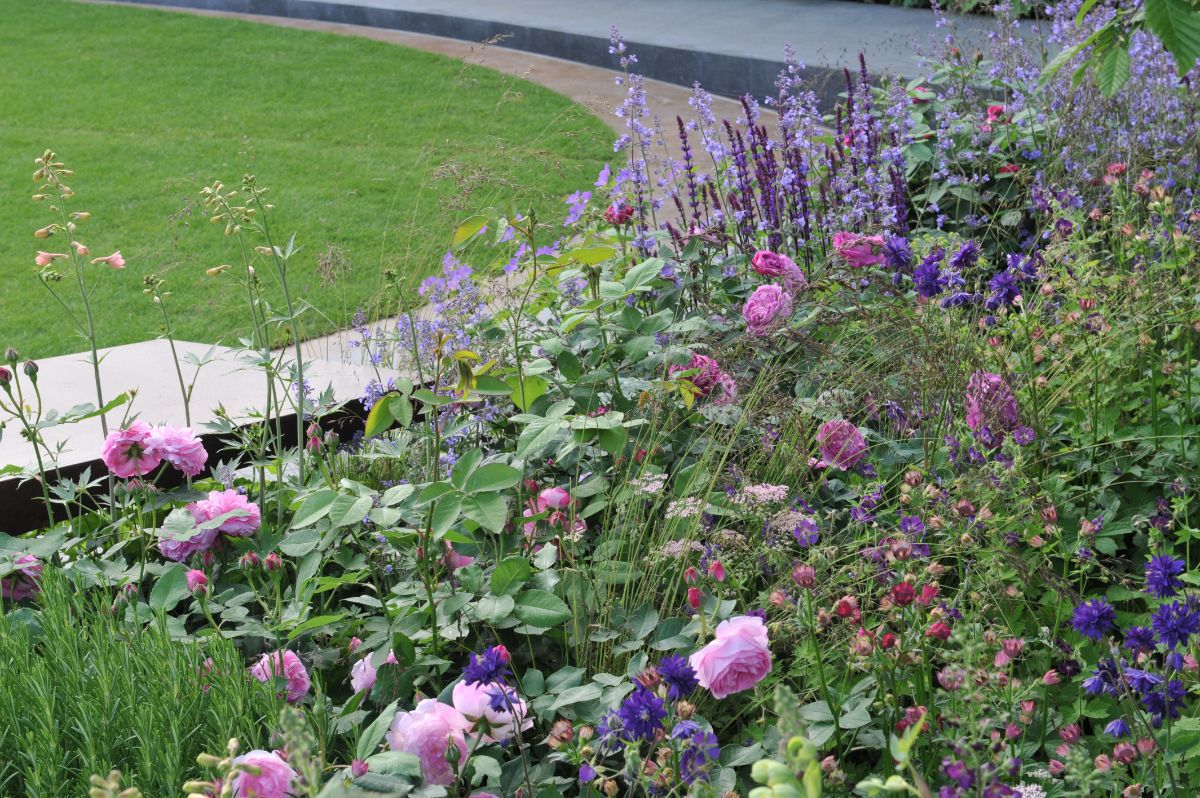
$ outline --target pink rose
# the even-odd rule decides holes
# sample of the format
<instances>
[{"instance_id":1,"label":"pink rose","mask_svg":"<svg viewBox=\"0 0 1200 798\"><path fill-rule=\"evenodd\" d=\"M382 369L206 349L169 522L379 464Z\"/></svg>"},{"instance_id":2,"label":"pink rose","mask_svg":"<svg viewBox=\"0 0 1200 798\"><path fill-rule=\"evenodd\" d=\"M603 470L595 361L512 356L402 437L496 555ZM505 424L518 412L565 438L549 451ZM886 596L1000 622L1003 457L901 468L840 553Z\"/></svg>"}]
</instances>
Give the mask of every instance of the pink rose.
<instances>
[{"instance_id":1,"label":"pink rose","mask_svg":"<svg viewBox=\"0 0 1200 798\"><path fill-rule=\"evenodd\" d=\"M761 336L768 334L778 322L786 320L790 316L792 309L792 297L778 285L769 284L758 286L744 305L742 314L751 335Z\"/></svg>"},{"instance_id":2,"label":"pink rose","mask_svg":"<svg viewBox=\"0 0 1200 798\"><path fill-rule=\"evenodd\" d=\"M571 504L571 498L569 492L561 487L550 487L541 491L538 497L540 504L552 509L565 509Z\"/></svg>"},{"instance_id":3,"label":"pink rose","mask_svg":"<svg viewBox=\"0 0 1200 798\"><path fill-rule=\"evenodd\" d=\"M808 287L808 281L800 268L788 256L763 250L759 250L752 258L752 268L756 273L765 276L782 278L781 282L784 290L790 293L795 293Z\"/></svg>"},{"instance_id":4,"label":"pink rose","mask_svg":"<svg viewBox=\"0 0 1200 798\"><path fill-rule=\"evenodd\" d=\"M488 685L478 684L468 685L461 681L453 688L452 701L454 706L473 726L482 725L479 720L486 719L489 730L482 733L482 742L487 743L503 741L515 736L518 721L522 731L530 729L534 721L528 717L527 705L509 689L497 684ZM499 691L507 690L508 696L507 701ZM493 709L493 702L502 709ZM515 713L508 710L510 702Z\"/></svg>"},{"instance_id":5,"label":"pink rose","mask_svg":"<svg viewBox=\"0 0 1200 798\"><path fill-rule=\"evenodd\" d=\"M197 524L202 524L231 512L240 511L239 515L229 517L216 527L216 531L232 536L245 537L253 535L260 528L261 518L259 507L235 490L211 491L207 499L191 504L188 508L196 519Z\"/></svg>"},{"instance_id":6,"label":"pink rose","mask_svg":"<svg viewBox=\"0 0 1200 798\"><path fill-rule=\"evenodd\" d=\"M858 428L848 420L839 419L829 421L822 425L817 434L817 441L823 460L841 470L849 470L855 467L863 458L868 450L867 444Z\"/></svg>"},{"instance_id":7,"label":"pink rose","mask_svg":"<svg viewBox=\"0 0 1200 798\"><path fill-rule=\"evenodd\" d=\"M449 541L444 541L445 547L445 561L448 568L452 571L468 566L474 563L474 558L458 553L453 547Z\"/></svg>"},{"instance_id":8,"label":"pink rose","mask_svg":"<svg viewBox=\"0 0 1200 798\"><path fill-rule=\"evenodd\" d=\"M723 621L715 630L715 639L691 656L688 662L696 673L700 685L710 691L715 698L722 699L731 694L750 689L771 671L772 663L765 624L760 618L753 616L740 616Z\"/></svg>"},{"instance_id":9,"label":"pink rose","mask_svg":"<svg viewBox=\"0 0 1200 798\"><path fill-rule=\"evenodd\" d=\"M191 533L185 532L174 535L163 530L159 530L158 548L163 555L169 559L178 562L185 562L194 554L207 551L214 543L218 535L217 529L208 529L197 531L193 529Z\"/></svg>"},{"instance_id":10,"label":"pink rose","mask_svg":"<svg viewBox=\"0 0 1200 798\"><path fill-rule=\"evenodd\" d=\"M687 365L673 365L669 367L669 372L672 376L688 371L696 372L686 378L699 390L700 395L707 396L718 383L723 373L719 365L713 358L699 354L693 354Z\"/></svg>"},{"instance_id":11,"label":"pink rose","mask_svg":"<svg viewBox=\"0 0 1200 798\"><path fill-rule=\"evenodd\" d=\"M197 569L192 569L187 572L185 576L186 584L189 592L194 592L205 587L208 581L204 572Z\"/></svg>"},{"instance_id":12,"label":"pink rose","mask_svg":"<svg viewBox=\"0 0 1200 798\"><path fill-rule=\"evenodd\" d=\"M880 263L884 260L880 251L884 243L882 236L863 236L853 233L842 231L834 234L832 239L835 250L839 256L850 265L859 268Z\"/></svg>"},{"instance_id":13,"label":"pink rose","mask_svg":"<svg viewBox=\"0 0 1200 798\"><path fill-rule=\"evenodd\" d=\"M166 426L161 426L153 429L147 440L148 445L152 452L175 467L186 476L195 476L201 473L207 459L207 453L202 443L191 429Z\"/></svg>"},{"instance_id":14,"label":"pink rose","mask_svg":"<svg viewBox=\"0 0 1200 798\"><path fill-rule=\"evenodd\" d=\"M433 699L425 699L418 703L413 711L397 713L387 734L387 741L392 750L413 754L420 760L423 778L427 784L446 786L453 783L457 774L445 757L451 744L458 749L460 765L469 755L464 733L473 725L457 709Z\"/></svg>"},{"instance_id":15,"label":"pink rose","mask_svg":"<svg viewBox=\"0 0 1200 798\"><path fill-rule=\"evenodd\" d=\"M235 773L232 786L234 798L287 798L295 795L292 788L298 776L291 766L276 753L259 750L253 750L234 759Z\"/></svg>"},{"instance_id":16,"label":"pink rose","mask_svg":"<svg viewBox=\"0 0 1200 798\"><path fill-rule=\"evenodd\" d=\"M0 594L4 599L19 601L31 598L40 593L40 586L38 582L43 571L43 566L38 558L31 554L24 554L13 560L14 570L9 576L0 579Z\"/></svg>"},{"instance_id":17,"label":"pink rose","mask_svg":"<svg viewBox=\"0 0 1200 798\"><path fill-rule=\"evenodd\" d=\"M310 691L311 683L309 676L299 657L293 651L288 650L265 654L249 671L258 681L266 683L278 677L286 679L286 698L289 703L297 703Z\"/></svg>"},{"instance_id":18,"label":"pink rose","mask_svg":"<svg viewBox=\"0 0 1200 798\"><path fill-rule=\"evenodd\" d=\"M118 478L126 478L145 475L153 471L161 462L161 458L154 450L150 442L152 428L143 421L135 421L127 427L110 432L105 441L102 451L102 459L108 469Z\"/></svg>"},{"instance_id":19,"label":"pink rose","mask_svg":"<svg viewBox=\"0 0 1200 798\"><path fill-rule=\"evenodd\" d=\"M371 690L377 679L377 669L372 661L375 655L370 654L355 663L351 669L351 686L355 693ZM387 655L382 664L399 664L393 651L389 650Z\"/></svg>"}]
</instances>

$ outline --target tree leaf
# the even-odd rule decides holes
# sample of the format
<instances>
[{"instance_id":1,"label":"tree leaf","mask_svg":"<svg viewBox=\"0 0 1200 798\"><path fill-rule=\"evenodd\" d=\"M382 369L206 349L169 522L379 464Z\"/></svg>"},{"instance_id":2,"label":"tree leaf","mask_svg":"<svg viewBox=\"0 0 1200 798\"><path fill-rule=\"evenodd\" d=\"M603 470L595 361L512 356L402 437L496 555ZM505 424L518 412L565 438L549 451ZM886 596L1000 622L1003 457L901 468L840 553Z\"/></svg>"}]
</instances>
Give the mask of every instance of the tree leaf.
<instances>
[{"instance_id":1,"label":"tree leaf","mask_svg":"<svg viewBox=\"0 0 1200 798\"><path fill-rule=\"evenodd\" d=\"M1108 47L1101 55L1096 73L1097 84L1104 95L1110 97L1123 87L1130 77L1130 69L1131 63L1128 51L1128 43L1123 39L1119 39Z\"/></svg>"},{"instance_id":2,"label":"tree leaf","mask_svg":"<svg viewBox=\"0 0 1200 798\"><path fill-rule=\"evenodd\" d=\"M396 420L391 410L391 402L381 398L374 403L368 413L364 427L363 436L368 439L379 435L391 427Z\"/></svg>"},{"instance_id":3,"label":"tree leaf","mask_svg":"<svg viewBox=\"0 0 1200 798\"><path fill-rule=\"evenodd\" d=\"M466 493L473 493L485 491L490 492L503 490L515 486L522 479L522 471L501 463L491 463L480 468L469 476L463 489Z\"/></svg>"},{"instance_id":4,"label":"tree leaf","mask_svg":"<svg viewBox=\"0 0 1200 798\"><path fill-rule=\"evenodd\" d=\"M1200 11L1185 0L1144 0L1145 24L1160 40L1165 48L1176 60L1179 76L1184 76L1196 63L1200 56Z\"/></svg>"},{"instance_id":5,"label":"tree leaf","mask_svg":"<svg viewBox=\"0 0 1200 798\"><path fill-rule=\"evenodd\" d=\"M503 529L507 518L507 505L503 497L494 493L480 493L463 497L461 501L461 513L489 531L497 533Z\"/></svg>"},{"instance_id":6,"label":"tree leaf","mask_svg":"<svg viewBox=\"0 0 1200 798\"><path fill-rule=\"evenodd\" d=\"M161 575L155 583L149 597L149 606L155 611L169 612L175 608L182 599L188 595L186 580L186 568L181 564L176 564Z\"/></svg>"},{"instance_id":7,"label":"tree leaf","mask_svg":"<svg viewBox=\"0 0 1200 798\"><path fill-rule=\"evenodd\" d=\"M496 595L501 595L515 593L520 586L529 580L532 573L532 569L529 563L524 557L512 556L499 563L493 573L491 581L491 592Z\"/></svg>"}]
</instances>

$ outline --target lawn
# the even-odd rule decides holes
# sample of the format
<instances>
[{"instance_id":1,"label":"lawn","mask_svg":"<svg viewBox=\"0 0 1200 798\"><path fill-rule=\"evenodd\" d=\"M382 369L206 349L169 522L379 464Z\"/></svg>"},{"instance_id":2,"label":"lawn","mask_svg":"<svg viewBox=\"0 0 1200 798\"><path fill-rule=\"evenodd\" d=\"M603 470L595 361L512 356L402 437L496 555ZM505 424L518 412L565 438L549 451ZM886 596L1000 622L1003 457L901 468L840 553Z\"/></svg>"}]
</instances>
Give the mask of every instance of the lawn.
<instances>
[{"instance_id":1,"label":"lawn","mask_svg":"<svg viewBox=\"0 0 1200 798\"><path fill-rule=\"evenodd\" d=\"M206 269L236 259L233 244L200 218L199 189L217 179L235 186L248 171L269 188L277 208L274 227L285 235L297 230L302 251L292 264L292 284L318 311L306 316L304 333L312 336L346 323L359 306L370 306L381 294L384 270L395 269L410 285L436 269L457 219L500 199L537 203L545 215L562 213L564 195L592 181L610 146L606 127L581 106L531 83L446 58L371 40L156 10L48 1L0 0L0 192L0 258L10 278L0 299L0 346L15 345L27 356L44 357L87 348L59 319L54 301L35 279L34 250L64 251L67 241L36 242L31 232L51 221L45 205L31 202L33 159L48 147L78 173L70 185L79 194L70 210L90 210L92 219L79 236L98 255L120 249L128 261L125 271L103 273L93 301L104 310L98 334L101 347L159 336L159 319L142 291L144 274L158 273L174 296L179 338L231 342L247 328L241 292L233 280L206 278Z\"/></svg>"}]
</instances>

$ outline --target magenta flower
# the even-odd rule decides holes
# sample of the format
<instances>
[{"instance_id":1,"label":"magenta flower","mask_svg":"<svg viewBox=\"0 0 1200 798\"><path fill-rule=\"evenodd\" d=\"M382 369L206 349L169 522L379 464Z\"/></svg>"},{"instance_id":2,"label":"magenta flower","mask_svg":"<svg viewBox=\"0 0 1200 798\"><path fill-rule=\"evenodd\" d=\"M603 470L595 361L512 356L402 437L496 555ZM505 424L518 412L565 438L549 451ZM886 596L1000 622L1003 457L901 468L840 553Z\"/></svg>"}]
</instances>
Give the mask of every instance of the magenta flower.
<instances>
[{"instance_id":1,"label":"magenta flower","mask_svg":"<svg viewBox=\"0 0 1200 798\"><path fill-rule=\"evenodd\" d=\"M808 281L800 268L787 256L760 249L752 258L752 269L757 273L764 276L781 278L781 284L786 292L795 293L808 287Z\"/></svg>"},{"instance_id":2,"label":"magenta flower","mask_svg":"<svg viewBox=\"0 0 1200 798\"><path fill-rule=\"evenodd\" d=\"M14 569L10 575L0 579L0 594L6 600L19 601L31 598L37 595L40 591L39 579L43 571L43 565L35 555L25 554L18 557L13 561Z\"/></svg>"},{"instance_id":3,"label":"magenta flower","mask_svg":"<svg viewBox=\"0 0 1200 798\"><path fill-rule=\"evenodd\" d=\"M792 296L778 285L769 284L757 287L743 307L742 315L746 322L748 331L751 335L760 336L767 335L779 323L786 321L792 311Z\"/></svg>"},{"instance_id":4,"label":"magenta flower","mask_svg":"<svg viewBox=\"0 0 1200 798\"><path fill-rule=\"evenodd\" d=\"M126 478L145 475L153 471L161 462L162 458L153 448L150 441L153 429L143 421L135 421L127 427L110 432L105 441L102 451L102 459L108 469L118 478Z\"/></svg>"},{"instance_id":5,"label":"magenta flower","mask_svg":"<svg viewBox=\"0 0 1200 798\"><path fill-rule=\"evenodd\" d=\"M234 798L289 798L295 794L293 787L298 775L293 768L276 753L259 750L252 750L234 759L232 763L235 767L232 783Z\"/></svg>"},{"instance_id":6,"label":"magenta flower","mask_svg":"<svg viewBox=\"0 0 1200 798\"><path fill-rule=\"evenodd\" d=\"M191 429L166 426L161 426L153 429L147 440L147 444L151 451L189 477L200 475L207 460L207 453L202 443Z\"/></svg>"},{"instance_id":7,"label":"magenta flower","mask_svg":"<svg viewBox=\"0 0 1200 798\"><path fill-rule=\"evenodd\" d=\"M178 562L185 562L194 554L207 551L214 543L218 535L217 529L207 529L198 531L194 530L177 534L168 533L164 530L159 530L158 548L165 558Z\"/></svg>"},{"instance_id":8,"label":"magenta flower","mask_svg":"<svg viewBox=\"0 0 1200 798\"><path fill-rule=\"evenodd\" d=\"M555 509L559 510L567 508L571 502L571 498L569 492L565 489L557 486L544 489L538 495L539 503L547 508Z\"/></svg>"},{"instance_id":9,"label":"magenta flower","mask_svg":"<svg viewBox=\"0 0 1200 798\"><path fill-rule=\"evenodd\" d=\"M671 376L690 371L695 372L686 378L697 388L701 396L707 396L719 382L723 374L721 368L713 358L699 354L693 354L689 362L685 365L673 365L669 367L668 371Z\"/></svg>"},{"instance_id":10,"label":"magenta flower","mask_svg":"<svg viewBox=\"0 0 1200 798\"><path fill-rule=\"evenodd\" d=\"M192 569L187 572L185 576L186 584L189 592L194 592L205 587L208 581L204 572L197 569Z\"/></svg>"},{"instance_id":11,"label":"magenta flower","mask_svg":"<svg viewBox=\"0 0 1200 798\"><path fill-rule=\"evenodd\" d=\"M192 504L188 507L198 524L202 524L231 512L239 511L238 515L231 516L218 525L215 530L234 537L245 537L253 535L260 528L261 518L259 507L235 490L211 491L206 499Z\"/></svg>"},{"instance_id":12,"label":"magenta flower","mask_svg":"<svg viewBox=\"0 0 1200 798\"><path fill-rule=\"evenodd\" d=\"M853 267L860 268L880 263L884 260L881 251L884 244L883 236L863 236L853 233L843 231L834 233L832 240L837 255L849 265Z\"/></svg>"},{"instance_id":13,"label":"magenta flower","mask_svg":"<svg viewBox=\"0 0 1200 798\"><path fill-rule=\"evenodd\" d=\"M254 665L250 669L250 674L260 682L267 683L279 676L286 680L286 698L289 703L299 702L310 690L311 680L300 658L293 651L285 650L266 654Z\"/></svg>"},{"instance_id":14,"label":"magenta flower","mask_svg":"<svg viewBox=\"0 0 1200 798\"><path fill-rule=\"evenodd\" d=\"M432 699L421 700L412 711L397 713L387 734L390 749L416 755L420 761L424 783L444 786L452 784L456 777L456 771L445 758L450 745L458 748L460 765L469 757L465 734L473 725L457 709Z\"/></svg>"},{"instance_id":15,"label":"magenta flower","mask_svg":"<svg viewBox=\"0 0 1200 798\"><path fill-rule=\"evenodd\" d=\"M1010 386L1001 375L980 371L973 373L969 381L964 402L966 411L966 423L971 430L979 433L985 426L999 441L1003 439L1004 433L1015 430L1021 423L1019 408Z\"/></svg>"},{"instance_id":16,"label":"magenta flower","mask_svg":"<svg viewBox=\"0 0 1200 798\"><path fill-rule=\"evenodd\" d=\"M868 450L867 444L860 430L852 423L844 419L830 420L822 425L817 434L817 442L823 459L829 464L841 470L851 470L862 460Z\"/></svg>"}]
</instances>

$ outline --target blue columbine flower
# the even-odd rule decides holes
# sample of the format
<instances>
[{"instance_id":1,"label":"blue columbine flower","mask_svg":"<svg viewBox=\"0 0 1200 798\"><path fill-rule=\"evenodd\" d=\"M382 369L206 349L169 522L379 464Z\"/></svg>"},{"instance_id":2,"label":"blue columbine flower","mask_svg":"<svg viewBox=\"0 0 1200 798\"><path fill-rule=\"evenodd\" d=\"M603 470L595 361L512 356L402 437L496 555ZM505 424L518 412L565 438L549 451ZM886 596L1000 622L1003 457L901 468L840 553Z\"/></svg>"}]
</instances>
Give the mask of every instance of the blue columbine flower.
<instances>
[{"instance_id":1,"label":"blue columbine flower","mask_svg":"<svg viewBox=\"0 0 1200 798\"><path fill-rule=\"evenodd\" d=\"M497 684L503 685L510 674L508 669L509 655L506 649L502 646L489 647L482 655L470 654L469 663L463 668L464 682L468 685L478 684L482 685Z\"/></svg>"},{"instance_id":2,"label":"blue columbine flower","mask_svg":"<svg viewBox=\"0 0 1200 798\"><path fill-rule=\"evenodd\" d=\"M663 700L646 688L639 685L634 691L621 705L617 713L623 725L625 737L629 740L652 740L662 727L662 721L667 716Z\"/></svg>"},{"instance_id":3,"label":"blue columbine flower","mask_svg":"<svg viewBox=\"0 0 1200 798\"><path fill-rule=\"evenodd\" d=\"M1163 681L1162 677L1142 669L1128 668L1125 672L1125 676L1130 686L1137 692L1143 694L1148 693Z\"/></svg>"},{"instance_id":4,"label":"blue columbine flower","mask_svg":"<svg viewBox=\"0 0 1200 798\"><path fill-rule=\"evenodd\" d=\"M681 655L669 655L660 662L656 670L668 687L668 697L674 701L689 696L699 685L696 674L686 658Z\"/></svg>"},{"instance_id":5,"label":"blue columbine flower","mask_svg":"<svg viewBox=\"0 0 1200 798\"><path fill-rule=\"evenodd\" d=\"M1157 729L1165 718L1176 719L1180 717L1180 709L1188 692L1179 679L1171 679L1161 690L1145 695L1142 699L1142 703L1151 714L1152 725Z\"/></svg>"},{"instance_id":6,"label":"blue columbine flower","mask_svg":"<svg viewBox=\"0 0 1200 798\"><path fill-rule=\"evenodd\" d=\"M1074 629L1081 635L1097 640L1101 639L1114 628L1116 619L1116 611L1105 598L1097 598L1085 601L1075 608L1072 621Z\"/></svg>"},{"instance_id":7,"label":"blue columbine flower","mask_svg":"<svg viewBox=\"0 0 1200 798\"><path fill-rule=\"evenodd\" d=\"M1200 630L1200 613L1195 609L1193 600L1177 601L1162 605L1156 609L1152 615L1152 625L1161 643L1170 649L1187 643L1192 635Z\"/></svg>"},{"instance_id":8,"label":"blue columbine flower","mask_svg":"<svg viewBox=\"0 0 1200 798\"><path fill-rule=\"evenodd\" d=\"M1128 725L1123 718L1116 718L1105 726L1105 733L1113 737L1120 738L1128 736L1130 732Z\"/></svg>"},{"instance_id":9,"label":"blue columbine flower","mask_svg":"<svg viewBox=\"0 0 1200 798\"><path fill-rule=\"evenodd\" d=\"M967 240L950 259L949 263L952 268L958 271L963 271L969 269L975 265L978 260L980 252L980 248L978 243L972 240Z\"/></svg>"},{"instance_id":10,"label":"blue columbine flower","mask_svg":"<svg viewBox=\"0 0 1200 798\"><path fill-rule=\"evenodd\" d=\"M1175 595L1183 583L1177 578L1185 569L1184 561L1165 554L1161 554L1152 557L1145 567L1146 588L1148 593L1159 598L1167 598Z\"/></svg>"},{"instance_id":11,"label":"blue columbine flower","mask_svg":"<svg viewBox=\"0 0 1200 798\"><path fill-rule=\"evenodd\" d=\"M680 777L685 784L691 785L697 780L707 781L709 776L708 770L711 763L716 762L720 752L717 738L714 733L697 730L691 736L680 757Z\"/></svg>"},{"instance_id":12,"label":"blue columbine flower","mask_svg":"<svg viewBox=\"0 0 1200 798\"><path fill-rule=\"evenodd\" d=\"M1136 654L1141 653L1149 653L1155 649L1156 645L1153 631L1147 627L1131 627L1126 631L1123 646Z\"/></svg>"},{"instance_id":13,"label":"blue columbine flower","mask_svg":"<svg viewBox=\"0 0 1200 798\"><path fill-rule=\"evenodd\" d=\"M915 269L913 273L913 281L918 294L922 297L928 299L938 296L945 291L950 279L941 269L941 263L945 253L941 248L935 248L921 262Z\"/></svg>"},{"instance_id":14,"label":"blue columbine flower","mask_svg":"<svg viewBox=\"0 0 1200 798\"><path fill-rule=\"evenodd\" d=\"M1086 692L1091 695L1105 694L1112 696L1120 695L1117 686L1122 669L1112 657L1101 659L1092 675L1083 681L1083 686Z\"/></svg>"}]
</instances>

